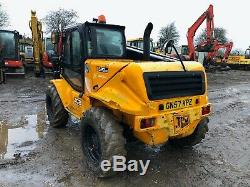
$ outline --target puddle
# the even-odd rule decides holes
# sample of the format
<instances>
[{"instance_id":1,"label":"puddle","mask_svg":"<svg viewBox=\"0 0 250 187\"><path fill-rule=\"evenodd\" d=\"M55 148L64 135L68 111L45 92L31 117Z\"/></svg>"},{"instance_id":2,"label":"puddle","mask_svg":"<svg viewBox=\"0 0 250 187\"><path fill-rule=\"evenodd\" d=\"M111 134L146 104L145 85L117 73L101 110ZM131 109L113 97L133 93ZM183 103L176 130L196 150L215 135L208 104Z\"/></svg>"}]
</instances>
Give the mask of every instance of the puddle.
<instances>
[{"instance_id":1,"label":"puddle","mask_svg":"<svg viewBox=\"0 0 250 187\"><path fill-rule=\"evenodd\" d=\"M36 141L44 137L44 136L46 132L46 126L45 119L44 115L40 114L36 114L34 115L30 115L24 116L21 120L20 124L17 126L12 126L7 124L6 122L0 121L0 160L3 159L11 159L22 156L26 155L36 147Z\"/></svg>"}]
</instances>

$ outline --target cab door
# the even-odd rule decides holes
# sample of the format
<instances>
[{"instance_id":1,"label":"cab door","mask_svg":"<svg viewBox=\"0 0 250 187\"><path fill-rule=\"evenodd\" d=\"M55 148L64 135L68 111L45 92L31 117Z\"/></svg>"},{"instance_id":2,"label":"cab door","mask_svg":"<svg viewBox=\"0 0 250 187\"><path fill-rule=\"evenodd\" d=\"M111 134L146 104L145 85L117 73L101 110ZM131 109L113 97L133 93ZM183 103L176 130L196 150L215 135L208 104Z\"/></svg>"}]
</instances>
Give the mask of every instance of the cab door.
<instances>
[{"instance_id":1,"label":"cab door","mask_svg":"<svg viewBox=\"0 0 250 187\"><path fill-rule=\"evenodd\" d=\"M80 94L83 90L83 84L82 67L83 67L82 63L84 63L83 58L83 50L81 37L80 33L76 28L76 30L66 33L66 39L64 45L63 69L63 76L70 85L71 89L69 93L71 94L67 97L71 99L68 106L68 110L78 118L81 118L82 115L85 110L83 99L80 95L82 94Z\"/></svg>"}]
</instances>

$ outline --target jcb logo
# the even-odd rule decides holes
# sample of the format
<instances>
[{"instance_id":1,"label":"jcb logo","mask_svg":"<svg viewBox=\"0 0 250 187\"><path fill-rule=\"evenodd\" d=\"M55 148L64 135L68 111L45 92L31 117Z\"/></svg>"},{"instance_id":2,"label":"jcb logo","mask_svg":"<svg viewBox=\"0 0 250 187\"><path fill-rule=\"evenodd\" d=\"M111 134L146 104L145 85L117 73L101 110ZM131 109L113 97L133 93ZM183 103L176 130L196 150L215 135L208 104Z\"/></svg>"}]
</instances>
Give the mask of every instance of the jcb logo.
<instances>
[{"instance_id":1,"label":"jcb logo","mask_svg":"<svg viewBox=\"0 0 250 187\"><path fill-rule=\"evenodd\" d=\"M177 116L176 119L177 119L178 127L181 128L182 128L188 125L189 123L189 117L187 116Z\"/></svg>"},{"instance_id":2,"label":"jcb logo","mask_svg":"<svg viewBox=\"0 0 250 187\"><path fill-rule=\"evenodd\" d=\"M79 106L83 105L82 104L82 102L80 98L75 97L74 99L74 103Z\"/></svg>"},{"instance_id":3,"label":"jcb logo","mask_svg":"<svg viewBox=\"0 0 250 187\"><path fill-rule=\"evenodd\" d=\"M97 70L98 72L107 73L108 73L108 68L106 67L99 67L98 65Z\"/></svg>"}]
</instances>

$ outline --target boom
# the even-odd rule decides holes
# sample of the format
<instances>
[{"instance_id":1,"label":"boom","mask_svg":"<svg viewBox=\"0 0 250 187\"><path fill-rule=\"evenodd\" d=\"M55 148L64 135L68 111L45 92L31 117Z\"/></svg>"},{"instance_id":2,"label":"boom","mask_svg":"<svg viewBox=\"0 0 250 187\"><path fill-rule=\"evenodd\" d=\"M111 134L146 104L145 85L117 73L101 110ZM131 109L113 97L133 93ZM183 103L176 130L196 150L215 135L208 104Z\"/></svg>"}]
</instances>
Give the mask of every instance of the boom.
<instances>
[{"instance_id":1,"label":"boom","mask_svg":"<svg viewBox=\"0 0 250 187\"><path fill-rule=\"evenodd\" d=\"M206 20L206 25L207 37L205 45L210 44L211 44L213 35L214 27L214 23L213 16L214 18L213 9L213 5L210 5L208 9L202 14L188 30L187 37L189 49L189 54L190 60L195 60L195 54L194 37L196 32L203 22Z\"/></svg>"},{"instance_id":2,"label":"boom","mask_svg":"<svg viewBox=\"0 0 250 187\"><path fill-rule=\"evenodd\" d=\"M32 33L33 49L34 62L35 66L35 74L36 76L40 76L44 71L44 68L48 68L52 70L53 66L49 59L49 56L45 49L44 39L43 37L42 24L38 19L36 16L36 12L35 11L31 11L31 19L29 23L30 28Z\"/></svg>"},{"instance_id":3,"label":"boom","mask_svg":"<svg viewBox=\"0 0 250 187\"><path fill-rule=\"evenodd\" d=\"M41 66L41 56L43 55L44 51L43 37L42 26L41 22L37 20L36 13L35 11L31 11L31 19L29 23L29 26L31 30L32 34L33 48L33 52L35 68L35 74L38 75L39 75L42 67Z\"/></svg>"}]
</instances>

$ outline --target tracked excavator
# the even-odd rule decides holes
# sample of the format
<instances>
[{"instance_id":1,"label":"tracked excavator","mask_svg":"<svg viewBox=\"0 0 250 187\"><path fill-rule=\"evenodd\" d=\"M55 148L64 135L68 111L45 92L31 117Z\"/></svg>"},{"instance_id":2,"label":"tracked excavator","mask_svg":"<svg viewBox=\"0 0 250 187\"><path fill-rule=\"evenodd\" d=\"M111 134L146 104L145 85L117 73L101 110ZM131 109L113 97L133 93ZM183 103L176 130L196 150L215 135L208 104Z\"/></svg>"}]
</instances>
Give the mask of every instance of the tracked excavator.
<instances>
[{"instance_id":1,"label":"tracked excavator","mask_svg":"<svg viewBox=\"0 0 250 187\"><path fill-rule=\"evenodd\" d=\"M231 51L233 46L233 42L221 43L214 39L214 20L213 5L209 5L208 9L196 20L188 30L187 35L188 46L183 46L184 50L181 50L189 53L188 54L189 58L188 56L187 60L193 60L198 61L204 65L207 69L212 64L216 65L216 58L218 54L218 50L222 48L225 48L225 52L221 58L220 61L219 65L223 64L221 62L225 63L226 62ZM201 43L199 43L196 47L194 44L194 39L196 32L204 21L206 21L206 40ZM183 53L185 55L188 53Z\"/></svg>"},{"instance_id":2,"label":"tracked excavator","mask_svg":"<svg viewBox=\"0 0 250 187\"><path fill-rule=\"evenodd\" d=\"M47 73L53 73L53 65L50 59L50 54L45 48L45 44L51 43L49 38L45 38L43 37L42 24L38 19L36 15L36 11L31 11L31 19L29 23L29 26L31 30L32 34L33 48L34 64L34 68L35 76L37 77L44 76L46 72ZM50 48L52 47L49 47L49 51L54 51Z\"/></svg>"}]
</instances>

